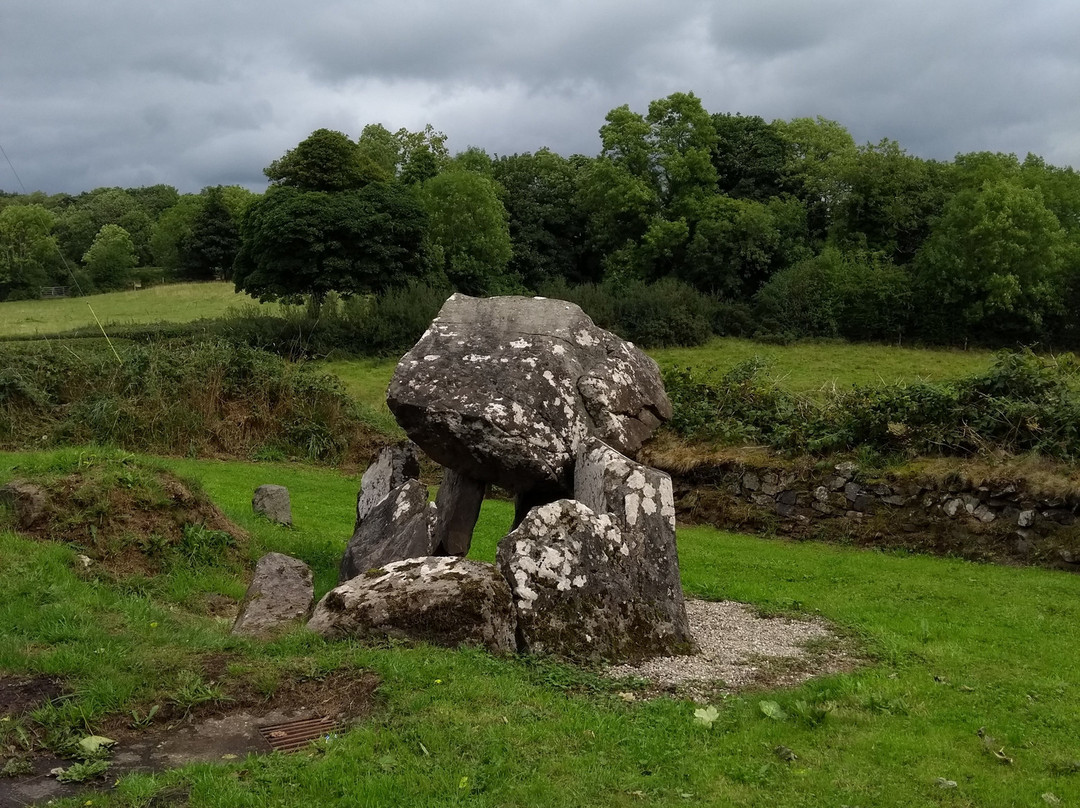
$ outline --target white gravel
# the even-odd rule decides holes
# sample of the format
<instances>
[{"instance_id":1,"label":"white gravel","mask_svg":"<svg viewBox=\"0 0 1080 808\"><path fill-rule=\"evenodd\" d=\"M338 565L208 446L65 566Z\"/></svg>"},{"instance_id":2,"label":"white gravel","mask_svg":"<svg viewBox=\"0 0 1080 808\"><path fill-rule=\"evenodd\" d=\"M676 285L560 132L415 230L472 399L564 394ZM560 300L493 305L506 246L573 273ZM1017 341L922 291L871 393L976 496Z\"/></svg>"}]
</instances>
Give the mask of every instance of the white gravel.
<instances>
[{"instance_id":1,"label":"white gravel","mask_svg":"<svg viewBox=\"0 0 1080 808\"><path fill-rule=\"evenodd\" d=\"M836 637L825 622L813 619L763 618L756 615L752 607L732 601L705 601L687 599L686 608L691 633L700 647L700 654L652 658L639 665L620 665L609 668L606 673L614 678L629 677L642 678L665 690L680 690L691 696L701 693L703 687L733 690L760 683L794 684L816 674L840 669L839 661L850 659L838 652L826 655L816 670L810 665L791 664L790 660L811 662L805 646L808 642ZM784 673L780 676L775 675L777 669Z\"/></svg>"}]
</instances>

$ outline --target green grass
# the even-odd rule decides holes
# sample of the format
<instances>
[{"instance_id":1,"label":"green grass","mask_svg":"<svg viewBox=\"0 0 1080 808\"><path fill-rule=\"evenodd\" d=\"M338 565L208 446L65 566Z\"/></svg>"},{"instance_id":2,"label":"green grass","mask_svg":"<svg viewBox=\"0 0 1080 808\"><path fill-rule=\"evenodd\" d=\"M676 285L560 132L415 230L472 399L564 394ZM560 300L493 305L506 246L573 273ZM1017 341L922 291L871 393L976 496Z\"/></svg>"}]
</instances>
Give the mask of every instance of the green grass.
<instances>
[{"instance_id":1,"label":"green grass","mask_svg":"<svg viewBox=\"0 0 1080 808\"><path fill-rule=\"evenodd\" d=\"M873 344L849 344L840 342L800 343L784 346L733 338L716 338L704 346L692 348L655 349L647 352L663 367L689 367L699 372L722 371L757 355L770 360L768 375L793 392L807 394L822 393L855 385L873 385L920 380L938 381L979 372L989 367L993 355L990 351L942 349L907 348ZM384 396L397 361L390 359L329 360L321 366L341 378L352 396L387 415Z\"/></svg>"},{"instance_id":2,"label":"green grass","mask_svg":"<svg viewBox=\"0 0 1080 808\"><path fill-rule=\"evenodd\" d=\"M139 324L158 322L189 322L197 319L220 317L231 307L258 302L247 295L236 293L231 282L211 282L154 286L140 290L109 293L84 297L48 300L0 302L0 336L29 336L60 333L85 326L95 325L94 314L105 326Z\"/></svg>"},{"instance_id":3,"label":"green grass","mask_svg":"<svg viewBox=\"0 0 1080 808\"><path fill-rule=\"evenodd\" d=\"M873 386L912 381L940 381L982 371L989 367L994 353L980 350L908 348L875 344L860 344L829 341L774 345L736 338L716 338L704 346L693 348L656 349L648 352L663 367L688 367L696 371L725 370L757 355L771 360L770 375L792 392L810 394L863 385Z\"/></svg>"},{"instance_id":4,"label":"green grass","mask_svg":"<svg viewBox=\"0 0 1080 808\"><path fill-rule=\"evenodd\" d=\"M381 676L379 712L313 755L269 756L122 779L116 791L91 795L95 806L167 804L171 793L185 793L190 806L677 806L1045 806L1043 794L1053 794L1066 806L1080 801L1080 669L1080 577L1059 572L977 565L958 561L753 538L693 527L679 534L684 585L696 597L741 599L767 612L819 614L834 622L864 648L871 662L853 672L816 679L790 691L745 694L716 700L719 716L710 729L693 722L694 704L666 698L628 704L592 674L552 663L493 658L481 652L323 642L299 632L269 645L232 639L226 622L192 615L178 607L177 584L148 582L145 591L87 579L75 572L74 549L0 534L0 670L61 674L77 687L77 695L41 718L54 728L81 721L92 727L101 715L187 690L198 655L226 649L264 668L320 672L358 665ZM314 565L320 593L333 583L333 571L351 529L357 480L329 470L296 465L177 460L167 465L197 479L230 516L253 533L255 547L293 553ZM296 528L277 528L250 515L250 492L263 481L290 487ZM472 554L489 561L511 517L509 503L488 502ZM193 571L188 584L237 591L239 584ZM1014 762L1002 765L976 734L982 726ZM797 702L829 709L822 722L796 718ZM789 718L767 719L758 705L764 699L777 701ZM28 455L2 454L0 482L13 464L28 463ZM786 763L773 751L788 746L799 758ZM957 782L955 790L938 787L938 777Z\"/></svg>"}]
</instances>

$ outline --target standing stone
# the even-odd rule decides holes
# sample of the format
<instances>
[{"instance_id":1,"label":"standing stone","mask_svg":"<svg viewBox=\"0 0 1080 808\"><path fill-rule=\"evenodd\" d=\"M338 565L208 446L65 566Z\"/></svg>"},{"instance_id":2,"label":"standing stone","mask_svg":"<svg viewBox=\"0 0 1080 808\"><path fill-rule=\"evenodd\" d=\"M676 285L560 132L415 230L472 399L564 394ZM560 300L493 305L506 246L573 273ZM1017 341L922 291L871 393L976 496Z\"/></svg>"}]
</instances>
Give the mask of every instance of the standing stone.
<instances>
[{"instance_id":1,"label":"standing stone","mask_svg":"<svg viewBox=\"0 0 1080 808\"><path fill-rule=\"evenodd\" d=\"M269 553L261 558L257 563L254 575L232 629L233 634L267 639L290 625L306 621L312 612L314 592L312 571L303 561L279 553Z\"/></svg>"},{"instance_id":2,"label":"standing stone","mask_svg":"<svg viewBox=\"0 0 1080 808\"><path fill-rule=\"evenodd\" d=\"M672 483L668 474L633 461L596 439L591 439L579 453L575 470L575 499L595 512L610 514L630 548L629 568L631 584L639 598L651 604L671 635L665 642L690 645L692 641L686 614L677 554L675 512Z\"/></svg>"},{"instance_id":3,"label":"standing stone","mask_svg":"<svg viewBox=\"0 0 1080 808\"><path fill-rule=\"evenodd\" d=\"M409 480L418 478L420 473L418 456L416 447L412 442L383 448L362 476L360 490L357 496L355 529L366 516L395 489L403 485Z\"/></svg>"},{"instance_id":4,"label":"standing stone","mask_svg":"<svg viewBox=\"0 0 1080 808\"><path fill-rule=\"evenodd\" d=\"M638 566L643 539L641 533L624 534L610 514L598 514L580 502L564 499L532 509L519 527L507 535L498 545L497 566L511 587L517 614L519 651L551 654L593 661L621 661L688 651L692 646L670 618L670 604L658 601L637 590Z\"/></svg>"},{"instance_id":5,"label":"standing stone","mask_svg":"<svg viewBox=\"0 0 1080 808\"><path fill-rule=\"evenodd\" d=\"M457 294L448 299L428 330L398 364L387 394L388 406L407 433L432 459L473 479L495 484L516 493L541 489L557 495L569 493L577 449L584 438L593 434L623 452L631 455L672 412L656 363L633 345L596 326L576 305L564 301L521 297L474 298Z\"/></svg>"},{"instance_id":6,"label":"standing stone","mask_svg":"<svg viewBox=\"0 0 1080 808\"><path fill-rule=\"evenodd\" d=\"M0 506L4 506L11 511L17 529L26 530L31 528L44 516L47 500L45 491L38 486L24 481L17 480L0 487Z\"/></svg>"},{"instance_id":7,"label":"standing stone","mask_svg":"<svg viewBox=\"0 0 1080 808\"><path fill-rule=\"evenodd\" d=\"M442 646L479 645L493 652L511 652L515 650L515 622L509 586L492 564L451 557L422 557L395 562L352 579L332 590L317 605L308 627L323 637L398 638L425 642Z\"/></svg>"},{"instance_id":8,"label":"standing stone","mask_svg":"<svg viewBox=\"0 0 1080 808\"><path fill-rule=\"evenodd\" d=\"M254 511L279 524L292 527L292 521L290 499L288 489L283 485L260 485L253 495L252 506Z\"/></svg>"},{"instance_id":9,"label":"standing stone","mask_svg":"<svg viewBox=\"0 0 1080 808\"><path fill-rule=\"evenodd\" d=\"M466 556L469 550L472 536L488 485L447 468L435 500L438 517L434 539L434 555Z\"/></svg>"},{"instance_id":10,"label":"standing stone","mask_svg":"<svg viewBox=\"0 0 1080 808\"><path fill-rule=\"evenodd\" d=\"M416 480L409 480L394 490L370 511L360 523L349 542L341 563L339 580L343 582L374 568L378 568L399 560L433 555L435 525L437 521L435 504L428 502L427 488Z\"/></svg>"}]
</instances>

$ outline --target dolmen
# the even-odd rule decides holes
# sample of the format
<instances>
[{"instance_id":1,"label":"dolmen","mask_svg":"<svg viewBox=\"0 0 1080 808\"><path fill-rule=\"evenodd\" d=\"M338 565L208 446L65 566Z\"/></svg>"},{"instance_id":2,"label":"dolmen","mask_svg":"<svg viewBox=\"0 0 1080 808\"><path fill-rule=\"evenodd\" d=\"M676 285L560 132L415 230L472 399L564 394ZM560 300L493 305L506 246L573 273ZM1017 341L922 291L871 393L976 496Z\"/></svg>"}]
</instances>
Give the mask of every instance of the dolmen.
<instances>
[{"instance_id":1,"label":"dolmen","mask_svg":"<svg viewBox=\"0 0 1080 808\"><path fill-rule=\"evenodd\" d=\"M341 564L339 584L318 603L307 626L326 637L404 637L450 646L472 643L492 650L550 654L577 660L618 662L693 651L679 578L671 478L634 460L643 443L673 413L655 362L632 344L599 327L575 304L553 299L518 297L477 298L456 294L449 298L419 342L397 363L386 402L411 442L383 450L364 474L357 502L357 522ZM499 542L495 566L465 559L484 496L492 485L514 494L515 514L511 531ZM419 479L419 451L443 467L442 483L432 503Z\"/></svg>"}]
</instances>

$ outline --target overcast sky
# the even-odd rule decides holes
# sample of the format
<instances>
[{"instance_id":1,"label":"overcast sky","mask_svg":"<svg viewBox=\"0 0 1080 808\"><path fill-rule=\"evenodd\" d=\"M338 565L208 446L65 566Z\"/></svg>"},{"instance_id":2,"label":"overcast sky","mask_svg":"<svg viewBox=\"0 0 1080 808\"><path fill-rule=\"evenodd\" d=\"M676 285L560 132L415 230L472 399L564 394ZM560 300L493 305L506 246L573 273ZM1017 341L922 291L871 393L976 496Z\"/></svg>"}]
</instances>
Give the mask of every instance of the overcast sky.
<instances>
[{"instance_id":1,"label":"overcast sky","mask_svg":"<svg viewBox=\"0 0 1080 808\"><path fill-rule=\"evenodd\" d=\"M447 134L452 152L474 144L499 155L548 147L563 154L599 152L598 130L608 110L625 103L644 113L650 100L678 91L694 91L709 111L754 114L769 119L819 115L841 122L861 144L888 136L919 156L948 159L967 151L1035 152L1055 164L1080 167L1080 6L1076 0L601 0L554 1L336 0L0 0L0 143L27 188L53 192L167 183L189 193L208 185L238 183L260 191L266 184L261 169L319 127L333 128L356 137L367 122L416 129L429 122ZM20 191L12 169L0 158L0 190Z\"/></svg>"}]
</instances>

